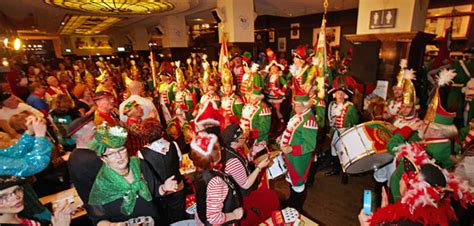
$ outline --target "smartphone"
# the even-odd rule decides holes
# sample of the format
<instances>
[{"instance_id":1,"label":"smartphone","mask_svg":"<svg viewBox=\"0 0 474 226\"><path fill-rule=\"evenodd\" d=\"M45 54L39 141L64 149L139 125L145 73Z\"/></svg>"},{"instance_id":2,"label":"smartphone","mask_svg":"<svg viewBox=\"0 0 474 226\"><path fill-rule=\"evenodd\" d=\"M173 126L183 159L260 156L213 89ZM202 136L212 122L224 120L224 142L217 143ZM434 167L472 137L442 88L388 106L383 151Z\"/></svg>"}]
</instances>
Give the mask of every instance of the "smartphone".
<instances>
[{"instance_id":1,"label":"smartphone","mask_svg":"<svg viewBox=\"0 0 474 226\"><path fill-rule=\"evenodd\" d=\"M372 194L371 190L369 190L365 189L364 191L363 206L363 210L366 215L370 215L372 211L372 205L373 201Z\"/></svg>"}]
</instances>

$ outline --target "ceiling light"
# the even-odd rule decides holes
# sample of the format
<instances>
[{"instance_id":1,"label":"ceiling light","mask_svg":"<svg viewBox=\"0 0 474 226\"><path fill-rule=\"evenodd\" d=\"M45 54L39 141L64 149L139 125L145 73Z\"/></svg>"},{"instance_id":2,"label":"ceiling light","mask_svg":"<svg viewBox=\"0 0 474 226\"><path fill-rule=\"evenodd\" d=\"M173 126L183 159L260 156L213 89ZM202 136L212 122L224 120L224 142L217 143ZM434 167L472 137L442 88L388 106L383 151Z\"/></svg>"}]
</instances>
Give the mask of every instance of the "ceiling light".
<instances>
[{"instance_id":1,"label":"ceiling light","mask_svg":"<svg viewBox=\"0 0 474 226\"><path fill-rule=\"evenodd\" d=\"M205 21L201 18L193 18L195 19L191 19L194 21Z\"/></svg>"},{"instance_id":2,"label":"ceiling light","mask_svg":"<svg viewBox=\"0 0 474 226\"><path fill-rule=\"evenodd\" d=\"M42 0L47 4L52 6L66 9L79 11L91 13L110 14L143 14L163 12L168 11L174 9L174 5L170 1L162 0L106 0L96 1L98 0L90 1L66 0Z\"/></svg>"},{"instance_id":3,"label":"ceiling light","mask_svg":"<svg viewBox=\"0 0 474 226\"><path fill-rule=\"evenodd\" d=\"M5 38L3 41L5 47L9 46L8 45L8 38Z\"/></svg>"},{"instance_id":4,"label":"ceiling light","mask_svg":"<svg viewBox=\"0 0 474 226\"><path fill-rule=\"evenodd\" d=\"M9 63L6 57L2 58L2 64L4 67L8 67L9 65Z\"/></svg>"},{"instance_id":5,"label":"ceiling light","mask_svg":"<svg viewBox=\"0 0 474 226\"><path fill-rule=\"evenodd\" d=\"M14 41L14 48L15 50L19 50L21 46L21 42L19 38L16 38Z\"/></svg>"}]
</instances>

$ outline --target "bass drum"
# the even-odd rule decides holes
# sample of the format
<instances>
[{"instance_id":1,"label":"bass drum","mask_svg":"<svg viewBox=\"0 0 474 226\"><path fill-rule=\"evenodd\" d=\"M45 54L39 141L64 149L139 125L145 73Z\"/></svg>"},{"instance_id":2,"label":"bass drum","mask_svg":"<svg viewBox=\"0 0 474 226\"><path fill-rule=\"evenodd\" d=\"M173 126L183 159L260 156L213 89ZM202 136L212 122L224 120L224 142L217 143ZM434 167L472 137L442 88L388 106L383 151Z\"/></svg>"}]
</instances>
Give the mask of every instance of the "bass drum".
<instances>
[{"instance_id":1,"label":"bass drum","mask_svg":"<svg viewBox=\"0 0 474 226\"><path fill-rule=\"evenodd\" d=\"M393 155L388 152L386 148L387 143L392 136L391 131L385 126L384 122L378 121L372 121L360 124L349 129L342 133L332 144L335 149L340 161L344 172L351 174L355 174L377 169L393 160Z\"/></svg>"}]
</instances>

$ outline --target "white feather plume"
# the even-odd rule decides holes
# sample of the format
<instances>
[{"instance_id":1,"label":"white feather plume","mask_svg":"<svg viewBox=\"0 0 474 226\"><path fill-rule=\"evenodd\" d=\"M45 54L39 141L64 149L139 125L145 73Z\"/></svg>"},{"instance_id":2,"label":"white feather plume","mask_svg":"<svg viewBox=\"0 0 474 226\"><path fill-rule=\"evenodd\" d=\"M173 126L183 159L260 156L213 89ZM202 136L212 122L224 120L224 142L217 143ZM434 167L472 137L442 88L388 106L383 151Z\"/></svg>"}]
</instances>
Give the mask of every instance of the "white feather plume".
<instances>
[{"instance_id":1,"label":"white feather plume","mask_svg":"<svg viewBox=\"0 0 474 226\"><path fill-rule=\"evenodd\" d=\"M446 69L441 70L441 71L437 77L438 77L438 84L440 87L445 85L451 83L453 78L456 76L454 69L449 70L445 68Z\"/></svg>"},{"instance_id":2,"label":"white feather plume","mask_svg":"<svg viewBox=\"0 0 474 226\"><path fill-rule=\"evenodd\" d=\"M416 78L415 71L412 69L407 69L405 70L404 71L403 78L405 79L412 80L416 80Z\"/></svg>"},{"instance_id":3,"label":"white feather plume","mask_svg":"<svg viewBox=\"0 0 474 226\"><path fill-rule=\"evenodd\" d=\"M178 69L180 67L180 63L181 63L178 59L178 61L175 61L175 64Z\"/></svg>"},{"instance_id":4,"label":"white feather plume","mask_svg":"<svg viewBox=\"0 0 474 226\"><path fill-rule=\"evenodd\" d=\"M295 75L297 73L298 69L299 69L297 65L292 64L291 66L290 64L289 70L291 73L291 74Z\"/></svg>"}]
</instances>

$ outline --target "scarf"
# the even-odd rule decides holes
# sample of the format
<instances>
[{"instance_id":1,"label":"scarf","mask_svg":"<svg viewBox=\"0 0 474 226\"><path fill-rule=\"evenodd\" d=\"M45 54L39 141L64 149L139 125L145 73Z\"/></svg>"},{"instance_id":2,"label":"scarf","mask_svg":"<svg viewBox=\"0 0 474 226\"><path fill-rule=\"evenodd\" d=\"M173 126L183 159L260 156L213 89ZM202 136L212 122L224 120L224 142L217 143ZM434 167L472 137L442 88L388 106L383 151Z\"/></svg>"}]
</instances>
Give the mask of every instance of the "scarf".
<instances>
[{"instance_id":1,"label":"scarf","mask_svg":"<svg viewBox=\"0 0 474 226\"><path fill-rule=\"evenodd\" d=\"M147 186L147 182L141 178L141 173L139 160L135 157L131 157L129 161L129 167L134 180L131 184L126 181L124 177L118 174L108 166L105 163L101 168L92 187L89 199L89 204L94 205L104 205L118 199L123 198L121 206L121 212L126 215L130 215L134 209L138 195L145 199L147 201L151 201L152 197L148 187Z\"/></svg>"}]
</instances>

